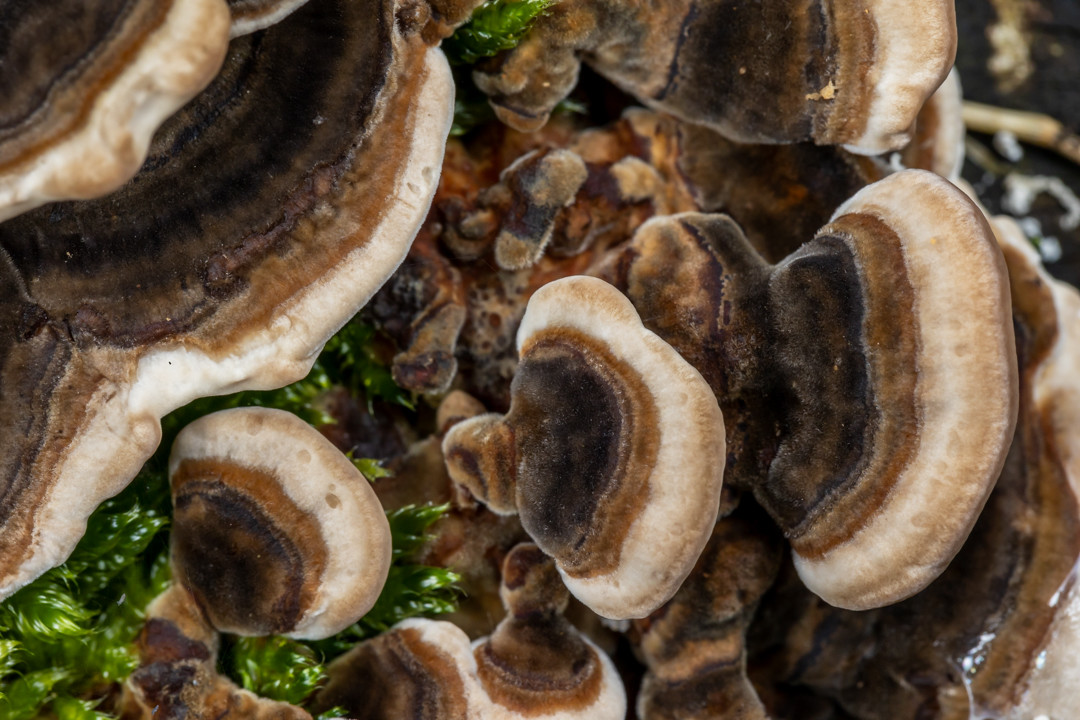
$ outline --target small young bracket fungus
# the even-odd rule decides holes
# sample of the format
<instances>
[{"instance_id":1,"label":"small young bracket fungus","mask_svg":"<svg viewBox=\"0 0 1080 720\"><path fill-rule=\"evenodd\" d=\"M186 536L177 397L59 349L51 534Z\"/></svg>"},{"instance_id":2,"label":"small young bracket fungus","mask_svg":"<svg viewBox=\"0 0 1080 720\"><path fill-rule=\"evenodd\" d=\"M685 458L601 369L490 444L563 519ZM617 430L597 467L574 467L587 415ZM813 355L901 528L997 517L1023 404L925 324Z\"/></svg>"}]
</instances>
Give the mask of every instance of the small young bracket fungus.
<instances>
[{"instance_id":1,"label":"small young bracket fungus","mask_svg":"<svg viewBox=\"0 0 1080 720\"><path fill-rule=\"evenodd\" d=\"M58 0L45 3L0 1L0 168L0 222L50 201L93 198L114 190L136 173L146 156L152 136L162 122L207 85L223 63L228 42L229 14L224 0L109 0L87 4L84 0Z\"/></svg>"},{"instance_id":2,"label":"small young bracket fungus","mask_svg":"<svg viewBox=\"0 0 1080 720\"><path fill-rule=\"evenodd\" d=\"M390 527L372 488L351 461L311 426L288 412L256 407L223 411L203 417L184 428L177 437L170 456L169 469L174 508L171 559L175 579L190 592L216 629L240 635L283 635L317 640L337 633L363 616L375 603L385 583L391 560Z\"/></svg>"},{"instance_id":3,"label":"small young bracket fungus","mask_svg":"<svg viewBox=\"0 0 1080 720\"><path fill-rule=\"evenodd\" d=\"M403 349L393 357L391 371L394 382L404 390L436 395L447 391L457 372L458 364L454 354L455 346L466 317L465 296L461 273L435 247L424 229L413 244L405 261L365 308L365 318L370 318Z\"/></svg>"},{"instance_id":4,"label":"small young bracket fungus","mask_svg":"<svg viewBox=\"0 0 1080 720\"><path fill-rule=\"evenodd\" d=\"M735 141L763 143L811 141L820 144L843 144L856 153L873 154L900 149L909 141L916 114L952 67L957 40L952 0L928 0L915 7L901 0L795 0L783 3L735 2L728 0L563 0L541 17L518 47L473 73L503 121L524 131L544 125L553 107L575 87L581 60L644 103L695 123L710 125Z\"/></svg>"},{"instance_id":5,"label":"small young bracket fungus","mask_svg":"<svg viewBox=\"0 0 1080 720\"><path fill-rule=\"evenodd\" d=\"M213 718L217 720L312 720L309 713L287 703L268 700L238 687L231 681L218 673L217 664L219 645L218 633L208 625L204 616L183 587L174 584L150 604L146 611L147 620L135 643L141 663L124 682L120 716L126 720L189 720L195 718Z\"/></svg>"},{"instance_id":6,"label":"small young bracket fungus","mask_svg":"<svg viewBox=\"0 0 1080 720\"><path fill-rule=\"evenodd\" d=\"M941 573L968 535L1005 460L1017 413L1017 374L1007 277L1001 254L981 213L958 189L932 173L908 169L867 187L844 204L816 237L777 265L765 264L729 217L691 214L656 219L642 226L631 244L600 271L624 289L649 326L699 369L718 395L729 432L729 483L751 490L791 541L801 578L817 595L841 607L863 609L892 603L919 591Z\"/></svg>"},{"instance_id":7,"label":"small young bracket fungus","mask_svg":"<svg viewBox=\"0 0 1080 720\"><path fill-rule=\"evenodd\" d=\"M497 125L467 140L449 139L442 177L431 211L404 264L364 309L364 316L385 331L399 350L393 364L394 380L403 388L430 394L444 394L450 382L478 396L493 409L504 410L509 406L509 387L517 362L515 335L529 297L539 287L555 278L582 273L607 248L625 241L644 220L654 215L698 208L681 185L671 179L680 175L670 162L660 170L645 161L670 138L637 137L624 123L583 132L575 130L566 116L537 133L525 134L508 131ZM502 230L524 225L517 219L524 214L534 229L522 235L542 239L551 228L550 241L533 265L518 271L496 269L495 244ZM546 186L572 184L583 160L586 178L566 207L547 206L554 213L550 223L536 208L528 210L529 196ZM553 155L562 159L536 177L536 160L551 161ZM837 197L835 204L823 211L815 230L852 191ZM505 170L514 164L526 177L511 177ZM566 154L551 148L568 144ZM658 113L641 110L643 114L658 118ZM530 163L515 163L530 155ZM664 115L670 126L678 122Z\"/></svg>"},{"instance_id":8,"label":"small young bracket fungus","mask_svg":"<svg viewBox=\"0 0 1080 720\"><path fill-rule=\"evenodd\" d=\"M760 599L773 584L780 566L781 546L775 530L753 518L738 515L721 519L692 573L671 601L648 618L634 622L639 653L648 668L636 703L639 720L680 720L686 718L724 718L728 720L765 720L766 712L746 674L746 634Z\"/></svg>"},{"instance_id":9,"label":"small young bracket fungus","mask_svg":"<svg viewBox=\"0 0 1080 720\"><path fill-rule=\"evenodd\" d=\"M423 619L412 619L401 622L383 634L362 643L335 660L327 667L328 681L315 697L312 706L317 714L340 706L352 720L483 720L488 717L483 712L488 706L476 678L476 665L467 635L452 623Z\"/></svg>"},{"instance_id":10,"label":"small young bracket fungus","mask_svg":"<svg viewBox=\"0 0 1080 720\"><path fill-rule=\"evenodd\" d=\"M588 174L585 164L579 156L568 150L545 149L525 154L502 172L500 180L510 190L512 201L495 242L494 254L499 267L508 270L517 270L532 266L537 262L551 238L556 218L560 210L572 202Z\"/></svg>"},{"instance_id":11,"label":"small young bracket fungus","mask_svg":"<svg viewBox=\"0 0 1080 720\"><path fill-rule=\"evenodd\" d=\"M121 190L99 201L58 204L0 223L0 434L11 439L0 446L0 598L65 558L76 543L93 508L126 485L159 442L159 417L199 396L281 386L305 376L323 342L364 304L404 258L434 193L453 106L452 80L443 54L423 40L421 28L399 22L397 0L311 0L282 21L261 32L234 39L221 73L201 95L162 126L143 170Z\"/></svg>"},{"instance_id":12,"label":"small young bracket fungus","mask_svg":"<svg viewBox=\"0 0 1080 720\"><path fill-rule=\"evenodd\" d=\"M626 693L611 660L561 616L568 598L551 560L532 544L517 545L503 562L504 574L500 592L509 614L489 637L470 645L467 635L452 623L422 619L406 620L380 636L364 642L327 666L328 682L312 702L315 713L341 706L355 720L521 720L528 717L540 720L622 720L626 711Z\"/></svg>"},{"instance_id":13,"label":"small young bracket fungus","mask_svg":"<svg viewBox=\"0 0 1080 720\"><path fill-rule=\"evenodd\" d=\"M614 288L598 279L577 276L558 280L539 289L530 300L516 339L521 359L511 387L512 401L507 415L486 414L457 424L446 434L443 447L451 477L497 513L518 513L523 526L540 548L554 558L570 592L603 617L621 619L645 616L672 596L692 568L716 520L724 463L724 423L715 399L702 377L668 345L643 327L631 304Z\"/></svg>"},{"instance_id":14,"label":"small young bracket fungus","mask_svg":"<svg viewBox=\"0 0 1080 720\"><path fill-rule=\"evenodd\" d=\"M503 562L503 578L500 592L508 614L490 637L479 640L473 645L479 683L494 706L485 716L494 720L519 720L526 718L557 720L624 720L626 713L627 698L622 682L610 658L585 637L563 616L569 597L552 560L533 544L522 544L512 549Z\"/></svg>"}]
</instances>

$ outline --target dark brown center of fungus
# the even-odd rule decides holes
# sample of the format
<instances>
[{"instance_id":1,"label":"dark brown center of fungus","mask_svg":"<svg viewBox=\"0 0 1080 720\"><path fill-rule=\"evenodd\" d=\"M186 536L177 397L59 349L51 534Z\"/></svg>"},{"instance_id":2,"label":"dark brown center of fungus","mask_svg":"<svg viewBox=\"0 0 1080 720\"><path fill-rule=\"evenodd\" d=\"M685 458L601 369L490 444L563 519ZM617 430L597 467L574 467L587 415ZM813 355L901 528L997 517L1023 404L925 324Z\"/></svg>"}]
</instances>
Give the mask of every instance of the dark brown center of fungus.
<instances>
[{"instance_id":1,"label":"dark brown center of fungus","mask_svg":"<svg viewBox=\"0 0 1080 720\"><path fill-rule=\"evenodd\" d=\"M299 275L286 264L300 261L329 263L340 247L318 245L310 240L320 225L305 216L337 212L330 204L342 184L376 183L370 194L381 198L392 188L393 175L373 172L386 158L355 167L356 146L375 130L372 114L392 61L386 4L375 0L345 3L315 0L269 31L234 40L222 70L208 88L160 129L141 172L121 190L98 200L54 204L0 224L0 243L53 323L67 321L77 342L121 345L141 344L200 327L221 309L220 302L256 285L271 297L298 286ZM371 30L359 32L340 29L362 21Z\"/></svg>"},{"instance_id":2,"label":"dark brown center of fungus","mask_svg":"<svg viewBox=\"0 0 1080 720\"><path fill-rule=\"evenodd\" d=\"M297 506L269 473L212 459L188 459L181 462L173 477L174 495L173 564L178 575L217 628L257 635L277 634L291 631L314 601L327 561L327 551L316 520Z\"/></svg>"},{"instance_id":3,"label":"dark brown center of fungus","mask_svg":"<svg viewBox=\"0 0 1080 720\"><path fill-rule=\"evenodd\" d=\"M656 461L659 442L657 412L650 393L639 373L610 354L600 343L568 328L546 331L531 338L512 384L513 402L507 421L514 429L518 444L518 507L523 526L546 553L558 558L565 572L580 577L607 573L617 566L628 525L618 518L636 517L649 497L643 486Z\"/></svg>"}]
</instances>

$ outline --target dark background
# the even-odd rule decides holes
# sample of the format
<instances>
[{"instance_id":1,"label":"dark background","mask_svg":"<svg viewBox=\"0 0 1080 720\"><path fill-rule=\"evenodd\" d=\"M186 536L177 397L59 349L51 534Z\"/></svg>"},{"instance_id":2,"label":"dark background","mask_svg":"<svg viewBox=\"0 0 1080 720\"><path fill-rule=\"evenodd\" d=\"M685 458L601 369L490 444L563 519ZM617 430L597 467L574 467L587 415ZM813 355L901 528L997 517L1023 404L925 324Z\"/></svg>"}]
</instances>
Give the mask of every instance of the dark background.
<instances>
[{"instance_id":1,"label":"dark background","mask_svg":"<svg viewBox=\"0 0 1080 720\"><path fill-rule=\"evenodd\" d=\"M956 0L959 45L957 63L965 98L982 103L1051 115L1075 133L1080 132L1080 0ZM1002 212L1003 169L1030 175L1056 176L1080 196L1080 166L1051 151L1023 144L1024 158L1014 165L995 153L993 157L1005 167L987 169L974 162L969 151L963 176L976 187L992 212ZM1062 251L1060 261L1046 263L1052 274L1080 286L1080 229L1063 229L1059 223L1066 210L1052 197L1043 193L1035 201L1029 214L1040 221L1044 235L1058 237ZM975 141L992 150L991 136L970 133L968 142Z\"/></svg>"}]
</instances>

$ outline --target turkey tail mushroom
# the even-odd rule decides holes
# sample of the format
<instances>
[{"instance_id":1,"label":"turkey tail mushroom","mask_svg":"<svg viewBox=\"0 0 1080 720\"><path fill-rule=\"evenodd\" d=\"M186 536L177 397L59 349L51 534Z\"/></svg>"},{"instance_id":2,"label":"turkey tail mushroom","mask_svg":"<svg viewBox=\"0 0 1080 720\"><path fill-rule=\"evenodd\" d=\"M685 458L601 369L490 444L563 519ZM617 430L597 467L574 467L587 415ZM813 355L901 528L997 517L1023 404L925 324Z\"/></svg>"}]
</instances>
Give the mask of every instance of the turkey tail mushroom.
<instances>
[{"instance_id":1,"label":"turkey tail mushroom","mask_svg":"<svg viewBox=\"0 0 1080 720\"><path fill-rule=\"evenodd\" d=\"M311 706L317 714L342 707L353 720L487 720L483 711L488 707L476 678L476 664L471 652L469 638L460 628L447 622L417 618L403 621L381 635L363 642L333 661L327 668L328 681L316 695Z\"/></svg>"},{"instance_id":2,"label":"turkey tail mushroom","mask_svg":"<svg viewBox=\"0 0 1080 720\"><path fill-rule=\"evenodd\" d=\"M450 623L423 619L406 620L383 634L360 644L328 666L329 680L313 701L316 713L338 706L358 720L623 720L626 710L626 692L610 659L582 635L562 616L568 597L552 561L533 544L519 544L504 559L500 592L508 613L491 636L471 644L463 631Z\"/></svg>"},{"instance_id":3,"label":"turkey tail mushroom","mask_svg":"<svg viewBox=\"0 0 1080 720\"><path fill-rule=\"evenodd\" d=\"M229 410L207 415L184 428L176 438L169 463L174 509L170 561L175 582L147 609L147 620L136 642L141 664L125 682L122 717L163 719L204 718L310 720L311 715L298 707L257 697L218 674L219 632L252 635L280 634L295 638L320 639L336 634L361 618L374 605L385 583L391 560L390 526L369 483L346 457L310 425L284 411L255 407Z\"/></svg>"},{"instance_id":4,"label":"turkey tail mushroom","mask_svg":"<svg viewBox=\"0 0 1080 720\"><path fill-rule=\"evenodd\" d=\"M125 679L120 707L120 717L124 720L190 720L208 718L219 720L311 720L311 714L295 706L263 698L239 687L217 671L220 638L183 587L174 585L150 604L146 611L147 621L134 643L141 664Z\"/></svg>"},{"instance_id":5,"label":"turkey tail mushroom","mask_svg":"<svg viewBox=\"0 0 1080 720\"><path fill-rule=\"evenodd\" d=\"M578 276L551 282L532 295L517 335L520 362L511 387L511 408L505 416L487 414L458 423L447 434L442 445L451 477L497 513L518 513L523 527L543 551L553 557L570 592L600 615L614 620L645 616L672 596L693 566L717 517L724 462L724 421L707 383L677 352L645 328L633 307L616 289L598 279Z\"/></svg>"},{"instance_id":6,"label":"turkey tail mushroom","mask_svg":"<svg viewBox=\"0 0 1080 720\"><path fill-rule=\"evenodd\" d=\"M231 21L230 36L234 38L264 29L280 21L309 1L307 0L228 0L229 9L231 14Z\"/></svg>"},{"instance_id":7,"label":"turkey tail mushroom","mask_svg":"<svg viewBox=\"0 0 1080 720\"><path fill-rule=\"evenodd\" d=\"M0 2L0 174L0 222L51 201L95 198L118 188L135 174L149 151L152 136L162 123L208 84L221 66L228 46L229 14L224 0L146 0L85 3L81 0L57 0L47 3L4 1Z\"/></svg>"},{"instance_id":8,"label":"turkey tail mushroom","mask_svg":"<svg viewBox=\"0 0 1080 720\"><path fill-rule=\"evenodd\" d=\"M598 271L625 291L649 326L699 369L718 395L729 432L729 483L752 491L791 541L800 577L817 595L841 607L864 609L896 602L921 590L942 572L966 539L1003 465L1016 421L1018 385L1008 280L1001 254L980 211L957 189L931 172L908 170L866 187L842 206L817 236L775 266L764 262L729 217L687 214L654 220L641 227L630 245Z\"/></svg>"},{"instance_id":9,"label":"turkey tail mushroom","mask_svg":"<svg viewBox=\"0 0 1080 720\"><path fill-rule=\"evenodd\" d=\"M0 596L5 596L69 555L94 507L126 486L160 441L159 417L195 398L239 390L277 387L304 377L323 343L366 302L404 258L433 196L453 108L453 82L444 56L421 37L422 28L401 22L398 0L312 0L269 29L234 39L221 73L202 94L161 128L144 169L122 189L101 200L44 207L0 224L0 434L12 439L0 447Z\"/></svg>"},{"instance_id":10,"label":"turkey tail mushroom","mask_svg":"<svg viewBox=\"0 0 1080 720\"><path fill-rule=\"evenodd\" d=\"M755 144L811 140L818 144L842 144L856 153L875 154L902 148L910 139L916 114L949 72L956 52L956 29L952 0L926 0L914 6L903 0L799 0L765 3L724 0L666 0L662 2L615 0L568 0L555 4L516 49L478 69L473 75L501 119L517 129L532 130L544 125L553 107L575 87L581 60L646 104L695 123L711 126L732 139Z\"/></svg>"},{"instance_id":11,"label":"turkey tail mushroom","mask_svg":"<svg viewBox=\"0 0 1080 720\"><path fill-rule=\"evenodd\" d=\"M773 639L757 644L769 657L754 680L769 689L801 687L816 695L834 699L853 718L879 718L886 707L889 718L914 718L930 714L943 720L1065 718L1074 717L1080 668L1075 650L1080 639L1080 595L1075 577L1080 550L1080 465L1077 461L1080 397L1076 385L1080 329L1080 294L1048 276L1035 250L1012 218L991 219L1009 270L1020 382L1019 415L1008 458L968 540L946 570L929 587L901 603L871 612L851 612L829 607L786 577L762 604L759 628Z\"/></svg>"},{"instance_id":12,"label":"turkey tail mushroom","mask_svg":"<svg viewBox=\"0 0 1080 720\"><path fill-rule=\"evenodd\" d=\"M624 720L627 700L623 684L610 658L583 635L563 616L569 597L552 560L533 544L521 544L512 549L503 561L503 575L500 593L508 614L489 637L478 640L473 646L479 683L493 704L490 720L523 720L527 718L558 720Z\"/></svg>"},{"instance_id":13,"label":"turkey tail mushroom","mask_svg":"<svg viewBox=\"0 0 1080 720\"><path fill-rule=\"evenodd\" d=\"M184 428L176 438L169 462L174 509L171 560L176 581L187 589L216 629L240 635L280 635L308 639L321 639L340 632L368 612L380 595L391 564L390 526L372 487L350 460L312 427L289 412L252 406L207 415Z\"/></svg>"}]
</instances>

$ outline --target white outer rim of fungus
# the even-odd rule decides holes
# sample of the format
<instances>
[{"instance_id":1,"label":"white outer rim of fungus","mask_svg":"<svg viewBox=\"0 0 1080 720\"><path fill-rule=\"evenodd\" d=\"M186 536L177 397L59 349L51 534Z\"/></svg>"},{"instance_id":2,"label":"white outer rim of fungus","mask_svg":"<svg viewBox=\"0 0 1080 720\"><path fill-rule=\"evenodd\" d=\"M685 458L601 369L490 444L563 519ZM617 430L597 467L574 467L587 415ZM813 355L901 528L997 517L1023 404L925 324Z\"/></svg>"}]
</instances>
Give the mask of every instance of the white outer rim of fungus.
<instances>
[{"instance_id":1,"label":"white outer rim of fungus","mask_svg":"<svg viewBox=\"0 0 1080 720\"><path fill-rule=\"evenodd\" d=\"M874 155L901 149L910 141L915 118L926 100L945 79L955 59L957 40L955 13L952 0L934 0L919 3L918 9L913 9L910 0L870 0L871 13L875 23L875 47L872 78L874 85L867 111L867 122L861 134L843 147L850 152L863 155Z\"/></svg>"},{"instance_id":2,"label":"white outer rim of fungus","mask_svg":"<svg viewBox=\"0 0 1080 720\"><path fill-rule=\"evenodd\" d=\"M410 239L396 244L369 242L349 253L333 272L284 302L268 326L249 332L226 358L214 358L198 348L176 344L148 350L140 359L132 376L104 380L90 402L90 417L56 463L56 478L45 502L46 509L37 520L26 562L10 575L0 579L1 599L65 560L85 532L86 521L97 505L125 488L161 441L160 418L197 398L240 391L278 388L305 377L326 341L362 307L401 263L425 218L438 183L445 143L453 117L454 87L448 63L440 49L427 50L426 76L414 109L416 122L406 170L395 185L394 196L372 235ZM97 484L88 487L87 478L97 478ZM372 286L373 274L384 279Z\"/></svg>"},{"instance_id":3,"label":"white outer rim of fungus","mask_svg":"<svg viewBox=\"0 0 1080 720\"><path fill-rule=\"evenodd\" d=\"M279 2L273 11L266 14L250 16L233 20L231 25L229 37L232 39L264 29L277 23L307 3L309 0L290 0L286 2Z\"/></svg>"},{"instance_id":4,"label":"white outer rim of fungus","mask_svg":"<svg viewBox=\"0 0 1080 720\"><path fill-rule=\"evenodd\" d=\"M543 285L531 298L517 335L519 354L532 336L549 328L570 327L602 343L608 352L637 371L646 382L657 406L661 435L649 496L638 518L631 521L621 551L619 567L609 573L588 578L569 577L556 559L556 565L568 590L600 616L615 620L644 618L672 597L689 574L709 539L718 512L726 451L724 423L716 398L703 377L668 344L645 328L631 302L611 285L594 277L571 276ZM689 483L696 483L697 492L688 492Z\"/></svg>"},{"instance_id":5,"label":"white outer rim of fungus","mask_svg":"<svg viewBox=\"0 0 1080 720\"><path fill-rule=\"evenodd\" d=\"M340 632L366 614L374 604L384 586L391 563L391 536L389 524L373 488L351 461L317 430L290 412L266 407L242 407L211 413L191 423L178 434L168 461L170 481L183 459L212 460L261 471L278 480L278 487L305 513L315 518L327 551L327 562L312 605L306 609L292 630L281 634L291 638L319 640ZM218 628L228 632L239 632L229 628ZM331 506L331 493L337 503Z\"/></svg>"},{"instance_id":6,"label":"white outer rim of fungus","mask_svg":"<svg viewBox=\"0 0 1080 720\"><path fill-rule=\"evenodd\" d=\"M141 46L136 57L95 100L86 121L45 151L19 162L0 177L0 223L48 202L98 197L116 189L135 174L145 159L153 135L166 119L208 85L222 65L228 48L230 16L226 0L174 0L164 22Z\"/></svg>"},{"instance_id":7,"label":"white outer rim of fungus","mask_svg":"<svg viewBox=\"0 0 1080 720\"><path fill-rule=\"evenodd\" d=\"M962 88L958 72L954 66L942 83L927 102L936 104L939 121L939 130L934 147L932 167L928 168L953 182L960 178L965 158L965 147L966 127L962 117L963 99Z\"/></svg>"},{"instance_id":8,"label":"white outer rim of fungus","mask_svg":"<svg viewBox=\"0 0 1080 720\"><path fill-rule=\"evenodd\" d=\"M929 167L922 168L937 173L955 184L959 181L966 154L965 142L966 136L966 128L963 116L963 96L961 83L958 71L954 66L942 83L926 102L920 114L928 108L933 109L937 119L937 131L929 140L923 139L922 143L931 142L932 146ZM921 140L916 117L916 128L910 144L902 151L889 154L889 169L897 172L907 167L903 162L903 155Z\"/></svg>"},{"instance_id":9,"label":"white outer rim of fungus","mask_svg":"<svg viewBox=\"0 0 1080 720\"><path fill-rule=\"evenodd\" d=\"M900 474L883 505L851 538L815 560L793 553L794 564L806 587L830 604L853 611L881 607L914 595L939 576L965 541L999 475L1012 440L1018 409L1018 380L1008 277L1004 259L980 210L949 182L925 170L905 170L863 189L836 210L833 219L849 213L864 213L878 218L892 228L902 242L905 265L915 287L919 355L916 402L921 420L935 432L921 432L915 453ZM985 362L963 375L954 373L955 362L929 362L932 358L963 357L981 359L1004 358L1002 365ZM921 187L919 212L908 212L908 205L917 198L908 190L913 183ZM964 294L951 271L962 267ZM989 321L1002 330L1001 334L986 332Z\"/></svg>"}]
</instances>

